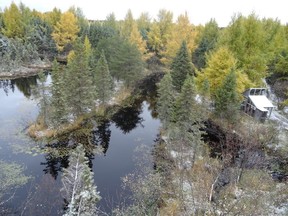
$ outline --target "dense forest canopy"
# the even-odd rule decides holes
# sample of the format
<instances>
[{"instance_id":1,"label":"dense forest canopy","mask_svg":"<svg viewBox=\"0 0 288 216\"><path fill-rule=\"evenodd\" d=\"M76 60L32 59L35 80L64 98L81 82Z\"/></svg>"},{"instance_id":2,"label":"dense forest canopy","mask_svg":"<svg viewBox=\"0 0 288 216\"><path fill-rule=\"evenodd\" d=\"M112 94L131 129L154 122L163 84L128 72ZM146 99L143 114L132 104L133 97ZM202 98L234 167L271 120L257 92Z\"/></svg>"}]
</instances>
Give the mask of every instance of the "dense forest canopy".
<instances>
[{"instance_id":1,"label":"dense forest canopy","mask_svg":"<svg viewBox=\"0 0 288 216\"><path fill-rule=\"evenodd\" d=\"M142 194L134 200L136 204L123 215L155 215L161 205L161 216L172 212L193 214L188 209L192 207L195 215L208 214L239 214L239 209L248 215L272 211L270 206L282 206L286 191L277 186L262 167L266 166L261 155L276 136L273 130L263 125L247 125L245 117L241 119L239 110L243 92L249 87L266 87L266 80L272 86L278 100L278 108L282 109L288 105L288 25L281 24L279 20L267 18L260 19L254 12L247 16L239 14L233 16L228 26L221 29L213 18L203 26L191 24L187 12L173 19L173 12L164 9L160 10L156 19L151 19L148 13L143 13L137 18L133 16L133 11L128 10L124 20L116 20L114 13L108 14L105 20L87 20L80 8L72 7L65 12L55 8L51 11L43 13L29 8L22 3L18 5L12 4L0 11L0 77L9 74L17 73L18 69L41 65L45 61L50 67L52 80L50 86L45 85L45 74L40 72L37 89L25 96L32 96L39 100L40 112L37 121L28 130L49 132L53 139L68 128L72 131L82 127L86 119L98 114L104 119L106 112L105 108L116 104L117 96L121 97L129 92L132 96L139 86L140 81L144 76L158 74L162 79L157 85L157 112L162 124L161 134L165 145L161 151L170 153L162 155L167 164L155 165L153 172L143 178L146 183L137 188ZM70 167L64 171L63 182L66 186L65 197L69 203L67 215L75 215L75 211L82 212L81 204L85 212L97 212L94 205L100 198L93 181L93 177L81 144L70 157ZM211 124L209 129L218 131L214 138L219 140L218 157L210 157L207 146L203 139L207 124ZM162 184L163 179L157 179L163 173L168 173L172 187ZM83 174L75 182L71 183L78 172ZM251 200L259 200L256 208L250 204ZM147 182L156 182L152 187L146 190ZM213 126L209 118L212 119L222 127ZM192 190L193 196L190 200L185 198ZM274 194L277 199L271 201L270 192ZM86 200L87 206L83 204L81 200ZM83 186L75 189L75 184ZM79 160L84 163L79 167ZM262 158L255 162L258 156ZM145 201L143 195L147 196Z\"/></svg>"},{"instance_id":2,"label":"dense forest canopy","mask_svg":"<svg viewBox=\"0 0 288 216\"><path fill-rule=\"evenodd\" d=\"M196 26L191 23L187 13L182 14L173 21L173 13L163 9L159 11L157 18L152 20L148 13L142 13L138 18L134 17L132 11L128 10L124 20L116 20L114 13L108 14L106 20L96 21L87 20L81 9L73 7L64 12L56 8L49 12L42 13L27 7L22 2L18 5L11 3L10 7L3 8L0 13L0 46L2 70L7 72L20 65L38 61L45 58L52 60L56 55L66 55L73 50L73 46L76 38L82 38L82 43L87 35L96 59L100 58L103 49L112 76L124 80L128 85L139 75L135 71L143 71L144 62L157 62L163 66L170 67L175 56L183 41L186 43L188 53L197 76L196 81L198 89L202 88L204 81L209 82L211 95L213 95L231 69L234 68L237 78L237 89L239 93L249 87L263 87L263 78L272 77L273 83L281 78L280 85L287 79L288 68L286 62L288 49L287 43L288 31L286 25L282 25L279 20L267 18L261 19L253 13L248 16L244 16L240 14L233 16L228 26L224 28L219 28L217 22L212 19L203 26ZM282 101L286 99L285 93ZM125 62L128 58L130 63Z\"/></svg>"}]
</instances>

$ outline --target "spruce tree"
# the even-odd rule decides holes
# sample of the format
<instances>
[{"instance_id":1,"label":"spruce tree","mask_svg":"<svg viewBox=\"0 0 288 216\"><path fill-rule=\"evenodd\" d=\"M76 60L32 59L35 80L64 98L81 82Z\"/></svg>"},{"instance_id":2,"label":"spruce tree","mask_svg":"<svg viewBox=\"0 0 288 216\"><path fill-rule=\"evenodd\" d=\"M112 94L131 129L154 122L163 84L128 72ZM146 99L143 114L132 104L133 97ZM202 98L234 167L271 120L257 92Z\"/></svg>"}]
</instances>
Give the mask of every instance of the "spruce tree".
<instances>
[{"instance_id":1,"label":"spruce tree","mask_svg":"<svg viewBox=\"0 0 288 216\"><path fill-rule=\"evenodd\" d=\"M52 123L54 127L58 127L62 124L67 120L67 112L65 96L64 81L64 76L63 71L59 71L59 65L56 60L57 59L54 59L52 69L52 93L51 104L52 110L51 117Z\"/></svg>"},{"instance_id":2,"label":"spruce tree","mask_svg":"<svg viewBox=\"0 0 288 216\"><path fill-rule=\"evenodd\" d=\"M113 87L113 80L110 74L107 62L105 56L103 49L99 60L98 61L94 72L95 74L94 78L95 80L96 93L102 104L106 104L109 100L111 98Z\"/></svg>"},{"instance_id":3,"label":"spruce tree","mask_svg":"<svg viewBox=\"0 0 288 216\"><path fill-rule=\"evenodd\" d=\"M66 82L70 84L67 86L66 91L67 99L67 103L71 113L76 117L80 116L90 110L93 106L93 89L91 71L89 64L90 55L89 46L86 45L84 46L81 40L77 39L74 45L74 49L72 53L68 56L68 65L66 71Z\"/></svg>"},{"instance_id":4,"label":"spruce tree","mask_svg":"<svg viewBox=\"0 0 288 216\"><path fill-rule=\"evenodd\" d=\"M174 142L178 145L182 152L185 151L184 148L191 147L193 152L191 156L191 160L192 164L194 163L198 147L203 144L202 137L203 133L200 129L204 127L203 123L204 119L204 115L202 110L200 104L198 104L195 98L196 95L193 77L188 75L184 83L180 94L176 101L174 113L174 120L175 124L171 128L171 136L172 142Z\"/></svg>"},{"instance_id":5,"label":"spruce tree","mask_svg":"<svg viewBox=\"0 0 288 216\"><path fill-rule=\"evenodd\" d=\"M234 122L236 120L239 108L239 104L238 95L236 89L237 85L236 84L236 76L235 71L233 68L228 75L225 78L222 85L217 90L215 96L215 109L216 115L220 116L221 118L225 118L230 121Z\"/></svg>"},{"instance_id":6,"label":"spruce tree","mask_svg":"<svg viewBox=\"0 0 288 216\"><path fill-rule=\"evenodd\" d=\"M71 154L69 158L69 164L68 168L64 169L62 179L63 186L62 190L64 197L69 204L67 209L64 215L67 216L81 215L92 216L97 215L97 209L96 204L101 198L94 182L93 172L90 170L87 157L85 155L85 150L81 143L76 148Z\"/></svg>"},{"instance_id":7,"label":"spruce tree","mask_svg":"<svg viewBox=\"0 0 288 216\"><path fill-rule=\"evenodd\" d=\"M172 82L171 74L167 73L163 78L158 85L157 93L158 95L157 106L157 110L159 118L162 122L163 126L164 129L169 127L169 123L170 123L172 119L174 99L174 92Z\"/></svg>"},{"instance_id":8,"label":"spruce tree","mask_svg":"<svg viewBox=\"0 0 288 216\"><path fill-rule=\"evenodd\" d=\"M183 41L181 46L177 53L176 57L173 60L171 67L172 72L171 73L173 85L174 85L176 90L179 92L180 92L185 79L186 79L187 75L192 75L193 69L192 64L188 51L187 46L185 41Z\"/></svg>"}]
</instances>

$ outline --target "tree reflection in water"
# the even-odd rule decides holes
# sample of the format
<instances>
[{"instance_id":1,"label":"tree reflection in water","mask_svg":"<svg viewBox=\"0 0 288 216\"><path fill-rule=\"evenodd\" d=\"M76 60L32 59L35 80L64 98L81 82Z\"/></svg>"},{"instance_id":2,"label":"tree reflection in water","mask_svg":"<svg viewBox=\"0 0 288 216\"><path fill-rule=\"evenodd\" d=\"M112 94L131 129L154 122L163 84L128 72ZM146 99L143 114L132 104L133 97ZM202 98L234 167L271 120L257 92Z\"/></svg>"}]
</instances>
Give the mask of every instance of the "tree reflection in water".
<instances>
[{"instance_id":1,"label":"tree reflection in water","mask_svg":"<svg viewBox=\"0 0 288 216\"><path fill-rule=\"evenodd\" d=\"M117 128L121 129L124 134L126 134L128 133L135 128L140 124L142 127L143 118L139 116L142 112L142 103L135 103L134 106L125 107L121 109L115 114L113 115L112 120L115 124Z\"/></svg>"}]
</instances>

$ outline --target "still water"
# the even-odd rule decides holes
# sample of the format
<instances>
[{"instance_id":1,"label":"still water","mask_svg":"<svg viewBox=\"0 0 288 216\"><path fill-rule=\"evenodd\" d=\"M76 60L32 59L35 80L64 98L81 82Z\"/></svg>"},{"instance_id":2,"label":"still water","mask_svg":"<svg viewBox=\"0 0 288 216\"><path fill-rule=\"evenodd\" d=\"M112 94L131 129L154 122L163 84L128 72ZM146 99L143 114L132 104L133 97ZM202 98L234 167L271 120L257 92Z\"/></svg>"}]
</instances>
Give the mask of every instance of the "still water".
<instances>
[{"instance_id":1,"label":"still water","mask_svg":"<svg viewBox=\"0 0 288 216\"><path fill-rule=\"evenodd\" d=\"M25 135L25 127L36 119L39 112L38 101L40 100L33 93L39 84L37 77L31 77L13 80L0 80L0 160L8 163L15 162L25 167L25 174L33 177L28 183L15 190L9 192L15 192L14 198L5 204L5 208L9 210L9 215L62 215L63 199L60 193L62 168L67 166L68 162L68 157L56 157L45 150L45 144L34 141ZM99 154L91 155L90 165L94 172L95 182L102 198L99 204L100 208L106 212L110 212L127 194L121 190L121 178L135 170L135 150L138 146L143 145L152 147L157 136L160 123L158 119L152 116L153 108L149 102L144 101L132 107L123 109L114 116L112 122L105 122L92 130L92 137L102 145L104 154ZM46 82L47 87L51 81L49 75Z\"/></svg>"}]
</instances>

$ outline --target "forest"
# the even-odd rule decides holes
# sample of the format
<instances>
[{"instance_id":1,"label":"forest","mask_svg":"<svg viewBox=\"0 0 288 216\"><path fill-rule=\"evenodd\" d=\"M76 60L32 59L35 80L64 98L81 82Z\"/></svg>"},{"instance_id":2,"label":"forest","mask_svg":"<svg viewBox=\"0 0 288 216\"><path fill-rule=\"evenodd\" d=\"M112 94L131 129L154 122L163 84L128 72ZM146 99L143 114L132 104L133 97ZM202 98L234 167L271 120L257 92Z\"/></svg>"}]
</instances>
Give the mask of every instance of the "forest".
<instances>
[{"instance_id":1,"label":"forest","mask_svg":"<svg viewBox=\"0 0 288 216\"><path fill-rule=\"evenodd\" d=\"M227 27L220 28L214 18L204 25L192 25L186 12L174 19L173 12L162 9L154 20L146 11L136 18L130 9L123 20L117 20L112 12L103 20L88 20L80 8L73 7L64 12L56 8L51 11L43 13L29 8L22 3L18 5L12 2L9 7L0 9L0 80L37 75L39 79L38 87L32 93L39 105L39 114L36 120L27 126L26 135L36 140L60 146L62 141L73 137L74 143L65 150L65 157L69 158L69 164L61 170L62 194L65 204L63 215L242 215L288 215L288 124L283 126L279 122L268 119L263 123L252 118L240 110L244 91L250 88L269 88L274 97L273 102L278 113L287 121L288 115L288 25L284 25L277 19L266 18L260 19L254 12L247 16L235 13ZM113 118L114 114L122 108L130 107L143 97L143 89L154 87L155 116L160 119L159 138L153 149L144 155L145 159L150 158L153 166L140 166L139 172L123 177L123 184L130 189L133 202L129 205L119 205L109 213L101 211L97 206L101 196L94 180L89 158L91 151L91 132L93 127ZM11 188L16 188L27 183L30 177L23 174L24 168L15 163L9 164L0 159L0 210L5 213L4 203L8 200L7 195ZM45 83L48 72L51 76L51 83L48 87Z\"/></svg>"}]
</instances>

